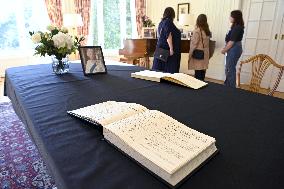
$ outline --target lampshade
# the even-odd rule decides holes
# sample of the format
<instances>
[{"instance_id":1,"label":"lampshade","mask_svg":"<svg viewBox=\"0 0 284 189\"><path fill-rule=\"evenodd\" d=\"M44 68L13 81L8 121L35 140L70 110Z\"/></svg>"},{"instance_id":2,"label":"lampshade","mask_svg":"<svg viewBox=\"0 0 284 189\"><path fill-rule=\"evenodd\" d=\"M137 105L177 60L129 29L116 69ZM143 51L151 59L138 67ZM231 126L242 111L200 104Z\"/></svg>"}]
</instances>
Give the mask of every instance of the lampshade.
<instances>
[{"instance_id":1,"label":"lampshade","mask_svg":"<svg viewBox=\"0 0 284 189\"><path fill-rule=\"evenodd\" d=\"M69 14L64 14L63 17L63 25L66 27L76 27L83 26L82 18L80 14L75 14L67 13Z\"/></svg>"},{"instance_id":2,"label":"lampshade","mask_svg":"<svg viewBox=\"0 0 284 189\"><path fill-rule=\"evenodd\" d=\"M192 14L180 14L179 17L179 24L182 26L193 26L195 24L194 15Z\"/></svg>"}]
</instances>

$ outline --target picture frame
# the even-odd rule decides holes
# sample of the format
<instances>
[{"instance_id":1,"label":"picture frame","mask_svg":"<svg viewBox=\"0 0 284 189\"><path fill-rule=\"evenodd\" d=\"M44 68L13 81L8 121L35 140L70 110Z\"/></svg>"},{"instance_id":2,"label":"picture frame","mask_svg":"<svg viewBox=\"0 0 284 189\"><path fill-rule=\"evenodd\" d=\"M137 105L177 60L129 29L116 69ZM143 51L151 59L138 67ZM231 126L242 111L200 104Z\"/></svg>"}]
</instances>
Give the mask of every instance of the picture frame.
<instances>
[{"instance_id":1,"label":"picture frame","mask_svg":"<svg viewBox=\"0 0 284 189\"><path fill-rule=\"evenodd\" d=\"M188 39L188 34L184 33L181 33L181 39L184 39L182 40L187 39Z\"/></svg>"},{"instance_id":2,"label":"picture frame","mask_svg":"<svg viewBox=\"0 0 284 189\"><path fill-rule=\"evenodd\" d=\"M180 3L179 5L178 3L177 12L177 21L179 21L179 15L182 14L189 14L190 12L190 3Z\"/></svg>"},{"instance_id":3,"label":"picture frame","mask_svg":"<svg viewBox=\"0 0 284 189\"><path fill-rule=\"evenodd\" d=\"M154 30L157 30L153 27L143 27L142 30L142 38L148 39L146 38L151 39L156 38L156 31Z\"/></svg>"},{"instance_id":4,"label":"picture frame","mask_svg":"<svg viewBox=\"0 0 284 189\"><path fill-rule=\"evenodd\" d=\"M190 39L192 37L193 33L193 31L188 31L188 38Z\"/></svg>"},{"instance_id":5,"label":"picture frame","mask_svg":"<svg viewBox=\"0 0 284 189\"><path fill-rule=\"evenodd\" d=\"M81 61L81 63L84 75L103 74L107 73L107 69L105 63L103 53L101 46L79 46L79 48L78 48Z\"/></svg>"}]
</instances>

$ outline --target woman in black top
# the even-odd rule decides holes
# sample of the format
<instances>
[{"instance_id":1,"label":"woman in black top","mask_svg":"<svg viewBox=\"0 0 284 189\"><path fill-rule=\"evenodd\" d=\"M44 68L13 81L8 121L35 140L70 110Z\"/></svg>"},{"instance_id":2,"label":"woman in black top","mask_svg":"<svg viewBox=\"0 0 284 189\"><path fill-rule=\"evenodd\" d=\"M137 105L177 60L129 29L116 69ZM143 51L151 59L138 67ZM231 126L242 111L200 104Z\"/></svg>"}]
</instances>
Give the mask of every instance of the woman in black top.
<instances>
[{"instance_id":1,"label":"woman in black top","mask_svg":"<svg viewBox=\"0 0 284 189\"><path fill-rule=\"evenodd\" d=\"M156 58L154 58L153 65L152 69L164 72L173 73L177 73L179 72L181 56L181 33L177 27L175 25L173 21L175 17L175 12L173 8L171 7L167 7L164 12L163 17L158 27L158 36L157 47L169 50L170 54L170 55L167 60L167 62L163 62L163 61Z\"/></svg>"},{"instance_id":2,"label":"woman in black top","mask_svg":"<svg viewBox=\"0 0 284 189\"><path fill-rule=\"evenodd\" d=\"M232 25L230 30L226 36L225 40L226 42L226 46L221 50L222 54L226 54L226 62L225 69L226 79L224 84L227 86L232 87L236 87L236 66L240 57L242 53L242 44L241 42L243 38L244 30L244 23L242 13L240 10L235 10L231 12L230 21Z\"/></svg>"}]
</instances>

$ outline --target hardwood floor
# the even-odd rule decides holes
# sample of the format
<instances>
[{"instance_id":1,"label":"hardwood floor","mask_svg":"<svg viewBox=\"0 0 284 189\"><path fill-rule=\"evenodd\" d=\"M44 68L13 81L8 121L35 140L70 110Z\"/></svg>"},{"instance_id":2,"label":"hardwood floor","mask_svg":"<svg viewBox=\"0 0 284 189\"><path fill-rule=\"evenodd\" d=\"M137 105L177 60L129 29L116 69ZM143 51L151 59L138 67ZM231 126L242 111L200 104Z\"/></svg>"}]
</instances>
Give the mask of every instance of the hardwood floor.
<instances>
[{"instance_id":1,"label":"hardwood floor","mask_svg":"<svg viewBox=\"0 0 284 189\"><path fill-rule=\"evenodd\" d=\"M1 78L0 76L0 97L2 97L4 93L4 78ZM276 97L284 99L284 93L282 92L275 92L274 97ZM212 82L216 83L223 84L223 81L217 80L206 78L206 80ZM261 92L263 94L267 94L267 90L266 89L262 89ZM244 86L241 87L244 89L245 89L248 87L244 85Z\"/></svg>"}]
</instances>

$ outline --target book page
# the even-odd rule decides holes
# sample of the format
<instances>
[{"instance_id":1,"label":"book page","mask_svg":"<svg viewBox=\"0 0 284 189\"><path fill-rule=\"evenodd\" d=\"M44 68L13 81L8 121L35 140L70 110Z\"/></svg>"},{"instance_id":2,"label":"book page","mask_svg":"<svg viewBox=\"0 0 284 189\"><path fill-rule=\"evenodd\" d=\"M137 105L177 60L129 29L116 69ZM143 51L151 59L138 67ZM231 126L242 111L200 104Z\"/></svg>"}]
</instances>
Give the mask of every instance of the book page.
<instances>
[{"instance_id":1,"label":"book page","mask_svg":"<svg viewBox=\"0 0 284 189\"><path fill-rule=\"evenodd\" d=\"M182 73L177 73L164 77L163 78L163 79L188 87L195 89L198 89L206 85L207 85L207 83L199 80L189 75Z\"/></svg>"},{"instance_id":2,"label":"book page","mask_svg":"<svg viewBox=\"0 0 284 189\"><path fill-rule=\"evenodd\" d=\"M215 142L215 139L192 129L177 121L163 113L155 110L146 111L108 125L104 128L104 132L110 132L121 139L128 146L170 174L173 173L194 158L200 153Z\"/></svg>"},{"instance_id":3,"label":"book page","mask_svg":"<svg viewBox=\"0 0 284 189\"><path fill-rule=\"evenodd\" d=\"M73 114L83 119L88 119L98 123L102 125L103 126L128 117L133 115L147 110L147 108L141 105L133 103L119 102L112 101L108 101L106 102L105 102L94 105L89 106L71 111L68 111L68 113Z\"/></svg>"},{"instance_id":4,"label":"book page","mask_svg":"<svg viewBox=\"0 0 284 189\"><path fill-rule=\"evenodd\" d=\"M148 80L153 81L160 82L161 78L164 77L171 75L170 73L157 72L155 71L146 70L137 72L131 74L131 78L132 77L140 79Z\"/></svg>"}]
</instances>

